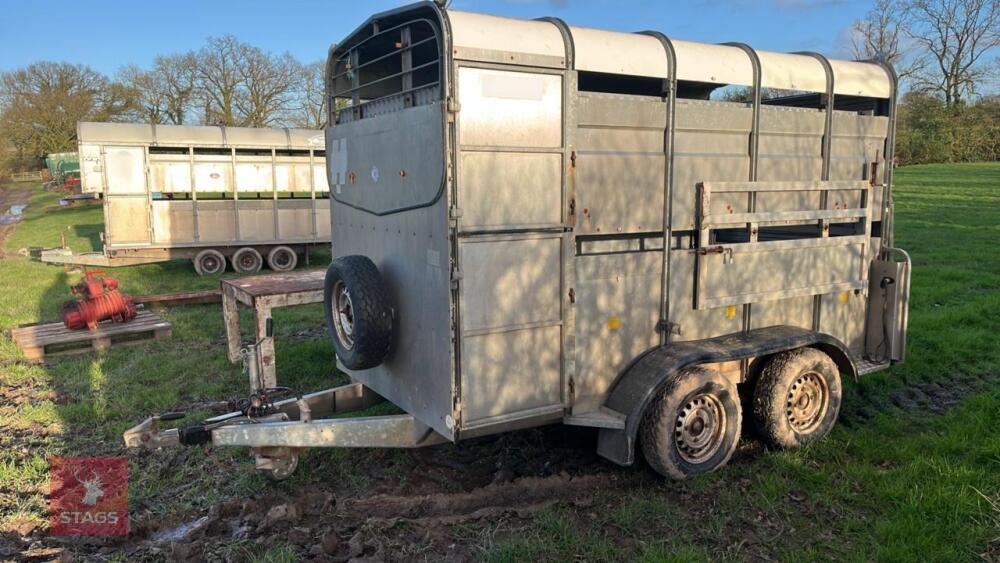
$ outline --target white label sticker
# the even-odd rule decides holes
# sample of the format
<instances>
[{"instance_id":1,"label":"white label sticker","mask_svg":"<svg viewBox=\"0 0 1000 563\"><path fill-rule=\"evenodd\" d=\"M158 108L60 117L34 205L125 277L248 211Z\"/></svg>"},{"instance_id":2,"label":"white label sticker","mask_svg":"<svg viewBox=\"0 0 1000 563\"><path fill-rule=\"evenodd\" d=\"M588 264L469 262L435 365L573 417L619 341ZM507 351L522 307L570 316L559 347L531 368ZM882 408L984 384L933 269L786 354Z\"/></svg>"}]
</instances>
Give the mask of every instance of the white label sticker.
<instances>
[{"instance_id":1,"label":"white label sticker","mask_svg":"<svg viewBox=\"0 0 1000 563\"><path fill-rule=\"evenodd\" d=\"M373 181L373 182L378 183L380 176L380 172L377 166L373 166L371 170L371 177Z\"/></svg>"}]
</instances>

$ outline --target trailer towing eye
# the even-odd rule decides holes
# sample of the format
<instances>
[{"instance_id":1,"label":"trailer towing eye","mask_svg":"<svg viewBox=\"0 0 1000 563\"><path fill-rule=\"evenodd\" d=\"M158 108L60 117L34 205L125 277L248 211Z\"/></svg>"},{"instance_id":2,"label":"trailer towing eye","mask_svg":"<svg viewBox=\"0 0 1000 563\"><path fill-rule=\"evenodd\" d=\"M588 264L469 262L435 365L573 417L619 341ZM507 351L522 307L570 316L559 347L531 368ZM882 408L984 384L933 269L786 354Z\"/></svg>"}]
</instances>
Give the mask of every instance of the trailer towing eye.
<instances>
[{"instance_id":1,"label":"trailer towing eye","mask_svg":"<svg viewBox=\"0 0 1000 563\"><path fill-rule=\"evenodd\" d=\"M161 415L151 417L125 432L123 436L127 448L136 448L141 447L149 449L156 449L161 447L178 445L180 442L178 429L169 429L161 432L159 428L159 421L165 421L178 420L185 417L185 413L172 412Z\"/></svg>"}]
</instances>

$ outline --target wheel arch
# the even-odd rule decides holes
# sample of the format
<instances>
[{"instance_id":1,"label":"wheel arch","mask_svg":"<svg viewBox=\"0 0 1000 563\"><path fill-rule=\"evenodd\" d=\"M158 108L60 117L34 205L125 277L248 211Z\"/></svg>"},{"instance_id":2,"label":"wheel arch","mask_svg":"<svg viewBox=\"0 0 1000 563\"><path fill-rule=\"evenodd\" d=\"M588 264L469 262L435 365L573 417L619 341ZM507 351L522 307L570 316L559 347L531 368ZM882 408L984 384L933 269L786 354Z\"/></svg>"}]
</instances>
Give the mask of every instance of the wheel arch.
<instances>
[{"instance_id":1,"label":"wheel arch","mask_svg":"<svg viewBox=\"0 0 1000 563\"><path fill-rule=\"evenodd\" d=\"M624 415L626 419L624 428L602 428L599 434L597 452L603 457L621 465L631 465L634 461L639 426L646 408L674 374L691 365L750 358L808 346L821 350L832 358L842 372L854 377L858 372L845 345L832 335L796 327L780 325L707 339L672 343L649 350L628 365L612 385L605 406Z\"/></svg>"}]
</instances>

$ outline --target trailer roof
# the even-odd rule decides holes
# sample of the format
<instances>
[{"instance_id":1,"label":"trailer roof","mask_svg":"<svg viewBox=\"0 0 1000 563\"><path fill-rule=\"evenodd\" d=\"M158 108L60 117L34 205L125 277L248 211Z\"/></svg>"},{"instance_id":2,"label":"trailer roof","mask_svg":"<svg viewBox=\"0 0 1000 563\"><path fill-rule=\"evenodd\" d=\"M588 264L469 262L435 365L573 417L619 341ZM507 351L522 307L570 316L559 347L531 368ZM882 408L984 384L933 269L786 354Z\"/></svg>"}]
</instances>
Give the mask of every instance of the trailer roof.
<instances>
[{"instance_id":1,"label":"trailer roof","mask_svg":"<svg viewBox=\"0 0 1000 563\"><path fill-rule=\"evenodd\" d=\"M755 50L743 44L712 44L665 38L653 32L626 33L567 25L555 18L527 20L452 10L441 10L433 2L421 2L374 15L346 39L331 49L331 57L341 56L354 46L372 36L375 29L385 29L414 19L435 20L447 31L447 45L454 59L557 68L565 68L572 63L575 70L656 78L669 78L671 57L667 50L670 45L676 57L676 80L724 85L752 86L759 70L761 87L806 92L827 93L831 85L834 94L886 99L894 96L894 75L889 67L873 62L832 60L814 53L783 53Z\"/></svg>"},{"instance_id":2,"label":"trailer roof","mask_svg":"<svg viewBox=\"0 0 1000 563\"><path fill-rule=\"evenodd\" d=\"M78 142L117 144L132 144L156 146L177 146L260 147L294 149L319 149L323 148L322 132L317 130L288 128L252 128L212 126L164 125L149 124L80 122L77 127Z\"/></svg>"}]
</instances>

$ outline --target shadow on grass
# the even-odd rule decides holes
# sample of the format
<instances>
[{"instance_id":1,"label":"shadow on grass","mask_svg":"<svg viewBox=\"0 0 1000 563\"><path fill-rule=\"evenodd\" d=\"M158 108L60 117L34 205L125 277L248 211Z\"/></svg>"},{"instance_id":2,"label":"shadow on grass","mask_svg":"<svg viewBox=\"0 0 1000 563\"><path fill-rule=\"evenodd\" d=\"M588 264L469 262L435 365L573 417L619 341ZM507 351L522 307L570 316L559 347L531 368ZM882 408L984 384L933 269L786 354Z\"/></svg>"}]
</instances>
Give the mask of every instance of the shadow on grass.
<instances>
[{"instance_id":1,"label":"shadow on grass","mask_svg":"<svg viewBox=\"0 0 1000 563\"><path fill-rule=\"evenodd\" d=\"M77 238L87 240L91 248L96 250L103 247L103 243L101 237L105 226L101 223L97 223L95 224L79 224L73 226L73 230Z\"/></svg>"}]
</instances>

